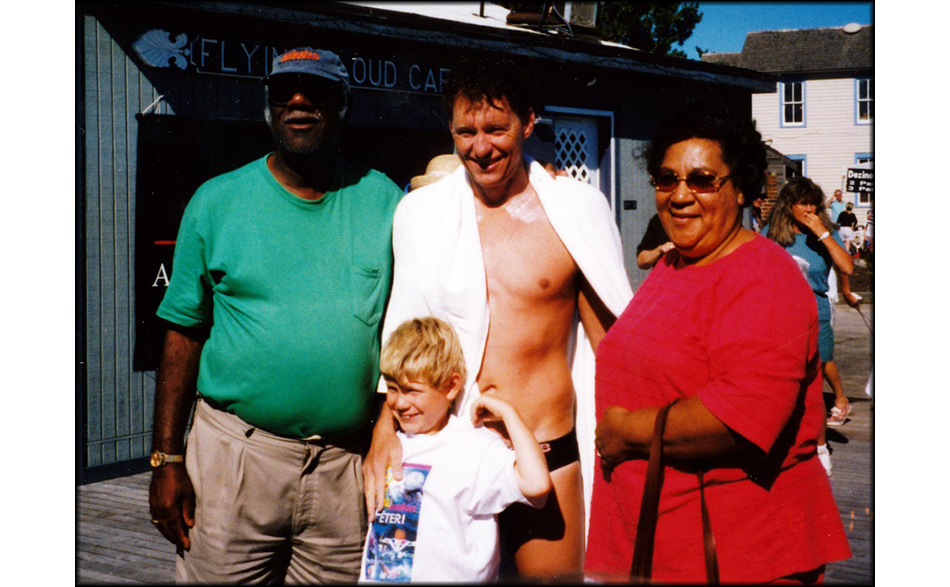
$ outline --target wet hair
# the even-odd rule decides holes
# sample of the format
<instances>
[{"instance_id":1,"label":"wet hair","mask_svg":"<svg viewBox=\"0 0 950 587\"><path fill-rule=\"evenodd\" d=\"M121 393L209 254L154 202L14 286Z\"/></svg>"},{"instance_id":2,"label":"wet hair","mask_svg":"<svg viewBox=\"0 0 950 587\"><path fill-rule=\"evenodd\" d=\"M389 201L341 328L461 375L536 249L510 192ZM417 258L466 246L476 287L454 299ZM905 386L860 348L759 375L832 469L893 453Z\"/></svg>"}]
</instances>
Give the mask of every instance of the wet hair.
<instances>
[{"instance_id":1,"label":"wet hair","mask_svg":"<svg viewBox=\"0 0 950 587\"><path fill-rule=\"evenodd\" d=\"M825 196L820 186L810 179L805 177L794 177L782 189L778 196L770 213L768 221L769 227L767 237L786 247L794 244L796 237L796 232L794 228L795 220L791 210L794 205L798 204L815 205L815 213L828 231L837 230L837 225L832 222L828 215L825 204Z\"/></svg>"},{"instance_id":2,"label":"wet hair","mask_svg":"<svg viewBox=\"0 0 950 587\"><path fill-rule=\"evenodd\" d=\"M712 140L718 142L722 150L722 161L729 167L731 180L744 197L744 205L748 205L762 193L767 165L766 148L760 133L756 129L756 123L748 115L737 113L726 105L692 102L667 113L662 119L650 144L644 153L648 172L655 177L670 146L692 138Z\"/></svg>"},{"instance_id":3,"label":"wet hair","mask_svg":"<svg viewBox=\"0 0 950 587\"><path fill-rule=\"evenodd\" d=\"M425 317L407 320L398 326L387 340L380 354L380 370L383 377L390 381L401 382L408 380L422 382L441 390L449 381L453 373L459 373L463 387L467 374L461 344L457 335L451 325L435 317Z\"/></svg>"},{"instance_id":4,"label":"wet hair","mask_svg":"<svg viewBox=\"0 0 950 587\"><path fill-rule=\"evenodd\" d=\"M527 119L529 112L534 109L534 93L530 76L511 59L490 54L478 53L463 58L451 72L448 80L443 86L443 105L451 121L456 100L461 97L474 104L483 101L499 109L501 100L505 99L513 112L523 121Z\"/></svg>"}]
</instances>

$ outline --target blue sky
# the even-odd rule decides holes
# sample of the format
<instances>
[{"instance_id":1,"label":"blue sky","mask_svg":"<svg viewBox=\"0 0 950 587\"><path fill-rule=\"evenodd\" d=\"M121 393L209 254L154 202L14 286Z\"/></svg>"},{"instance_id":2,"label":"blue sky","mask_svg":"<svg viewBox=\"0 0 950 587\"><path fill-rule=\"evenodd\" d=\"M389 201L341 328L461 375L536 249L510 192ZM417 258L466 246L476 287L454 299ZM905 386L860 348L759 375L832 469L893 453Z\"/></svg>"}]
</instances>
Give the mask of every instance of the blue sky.
<instances>
[{"instance_id":1,"label":"blue sky","mask_svg":"<svg viewBox=\"0 0 950 587\"><path fill-rule=\"evenodd\" d=\"M694 46L698 46L711 52L741 52L747 32L767 30L843 26L851 22L862 24L872 24L872 2L698 2L703 17L690 38L680 47L690 59L698 59Z\"/></svg>"}]
</instances>

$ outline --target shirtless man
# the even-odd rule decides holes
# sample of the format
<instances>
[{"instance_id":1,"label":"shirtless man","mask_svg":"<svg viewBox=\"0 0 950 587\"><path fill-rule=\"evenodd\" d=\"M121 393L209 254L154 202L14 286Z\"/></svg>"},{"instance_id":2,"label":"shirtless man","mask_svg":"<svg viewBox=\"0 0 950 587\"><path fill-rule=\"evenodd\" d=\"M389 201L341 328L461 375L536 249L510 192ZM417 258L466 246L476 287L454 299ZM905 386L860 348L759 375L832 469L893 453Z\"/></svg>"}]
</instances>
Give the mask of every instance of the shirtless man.
<instances>
[{"instance_id":1,"label":"shirtless man","mask_svg":"<svg viewBox=\"0 0 950 587\"><path fill-rule=\"evenodd\" d=\"M523 152L524 141L532 134L535 117L523 80L509 64L491 69L475 66L458 68L445 96L451 115L450 130L468 182L467 198L474 196L474 213L484 270L489 322L486 335L473 334L468 315L460 319L448 286L430 285L441 281L423 278L432 268L420 270L418 276L405 267L426 264L416 257L432 258L425 244L426 233L454 220L437 210L455 191L447 185L465 185L463 175L444 180L407 196L412 202L395 219L401 233L410 222L414 233L421 233L418 247L401 246L400 236L394 233L395 271L393 297L386 319L387 326L418 313L436 315L452 323L462 339L474 340L475 346L466 347L466 362L475 360L476 385L467 394L493 393L513 405L546 450L554 490L542 510L514 505L501 515L501 532L521 576L577 578L583 566L585 518L584 496L574 423L575 393L568 353L577 310L593 350L627 300L613 303L612 313L591 287L546 214ZM363 466L368 507L372 510L380 501L386 464L392 462L394 474L401 468L398 450L391 445L392 423L384 411L375 428L373 446ZM402 302L408 279L418 284L417 300ZM614 273L630 291L620 256L603 255L619 261ZM595 192L596 204L606 207L604 196ZM602 230L617 230L608 217ZM463 401L461 417L468 418Z\"/></svg>"}]
</instances>

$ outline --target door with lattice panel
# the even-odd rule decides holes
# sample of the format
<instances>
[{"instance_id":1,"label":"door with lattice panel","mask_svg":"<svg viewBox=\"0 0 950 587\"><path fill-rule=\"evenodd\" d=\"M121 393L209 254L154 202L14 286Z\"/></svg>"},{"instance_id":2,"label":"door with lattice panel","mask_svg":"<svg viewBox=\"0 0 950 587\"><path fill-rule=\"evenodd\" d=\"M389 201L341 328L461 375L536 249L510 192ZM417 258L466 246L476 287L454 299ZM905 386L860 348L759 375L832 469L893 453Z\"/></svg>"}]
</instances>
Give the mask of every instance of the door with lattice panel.
<instances>
[{"instance_id":1,"label":"door with lattice panel","mask_svg":"<svg viewBox=\"0 0 950 587\"><path fill-rule=\"evenodd\" d=\"M579 118L558 116L554 121L556 165L558 169L564 169L574 178L601 189L598 149L598 127L594 120Z\"/></svg>"}]
</instances>

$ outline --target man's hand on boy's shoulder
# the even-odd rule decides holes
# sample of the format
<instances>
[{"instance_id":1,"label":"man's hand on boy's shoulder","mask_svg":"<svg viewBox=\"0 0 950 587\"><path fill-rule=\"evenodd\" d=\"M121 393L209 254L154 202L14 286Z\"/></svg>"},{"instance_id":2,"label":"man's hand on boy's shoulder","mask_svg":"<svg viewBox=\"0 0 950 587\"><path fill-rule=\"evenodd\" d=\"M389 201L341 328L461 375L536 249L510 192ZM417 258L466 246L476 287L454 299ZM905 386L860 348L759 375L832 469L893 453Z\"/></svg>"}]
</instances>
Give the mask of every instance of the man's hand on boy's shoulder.
<instances>
[{"instance_id":1,"label":"man's hand on boy's shoulder","mask_svg":"<svg viewBox=\"0 0 950 587\"><path fill-rule=\"evenodd\" d=\"M364 494L367 510L371 516L373 512L381 510L383 506L385 494L386 474L387 468L391 468L393 476L397 480L401 480L403 476L402 463L402 447L395 430L389 410L384 406L379 420L374 428L372 441L362 466L364 481Z\"/></svg>"}]
</instances>

